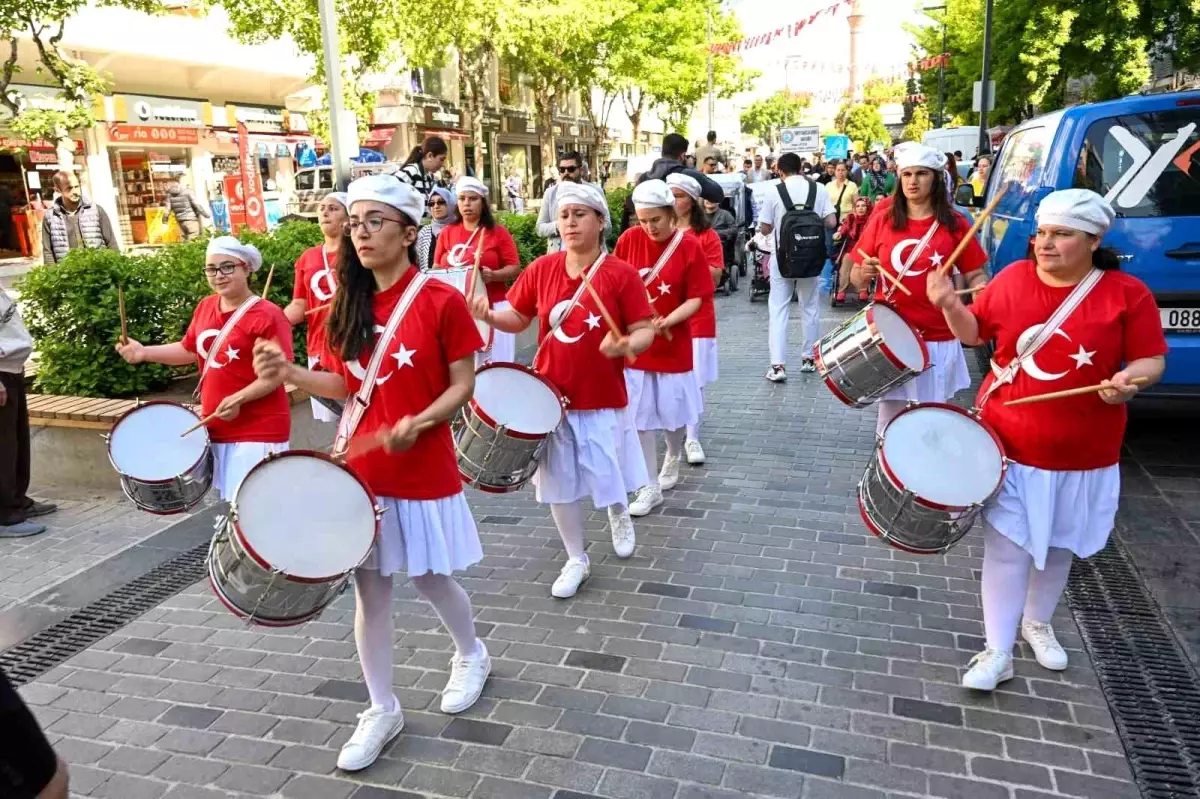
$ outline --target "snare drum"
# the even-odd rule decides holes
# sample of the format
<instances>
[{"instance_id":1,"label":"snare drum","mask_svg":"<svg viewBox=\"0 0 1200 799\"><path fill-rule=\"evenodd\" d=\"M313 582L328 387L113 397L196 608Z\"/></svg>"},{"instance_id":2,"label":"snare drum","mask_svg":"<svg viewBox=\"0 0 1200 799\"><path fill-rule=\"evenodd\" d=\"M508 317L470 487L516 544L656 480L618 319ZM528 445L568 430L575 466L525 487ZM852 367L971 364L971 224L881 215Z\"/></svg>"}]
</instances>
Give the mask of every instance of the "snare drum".
<instances>
[{"instance_id":1,"label":"snare drum","mask_svg":"<svg viewBox=\"0 0 1200 799\"><path fill-rule=\"evenodd\" d=\"M878 400L889 391L914 378L930 366L928 352L922 337L889 305L876 301L818 341L814 348L814 356L819 374L837 398L851 407L864 407Z\"/></svg>"},{"instance_id":2,"label":"snare drum","mask_svg":"<svg viewBox=\"0 0 1200 799\"><path fill-rule=\"evenodd\" d=\"M344 589L354 569L366 559L376 539L380 512L372 492L353 472L322 453L295 450L269 456L251 469L237 488L226 523L211 541L207 563L210 582L219 600L237 616L263 626L282 627L300 624L319 615Z\"/></svg>"},{"instance_id":3,"label":"snare drum","mask_svg":"<svg viewBox=\"0 0 1200 799\"><path fill-rule=\"evenodd\" d=\"M914 404L897 415L885 428L858 488L860 511L868 529L892 546L914 554L939 554L949 549L968 532L985 504L1000 490L1008 467L1003 446L991 427L958 406L940 403Z\"/></svg>"},{"instance_id":4,"label":"snare drum","mask_svg":"<svg viewBox=\"0 0 1200 799\"><path fill-rule=\"evenodd\" d=\"M468 274L473 270L466 268L432 268L425 273L430 277L437 279L458 289L466 297ZM484 343L482 351L486 352L490 350L493 344L494 330L486 321L476 319L475 323ZM481 274L476 270L474 294L475 297L486 296L486 287Z\"/></svg>"},{"instance_id":5,"label":"snare drum","mask_svg":"<svg viewBox=\"0 0 1200 799\"><path fill-rule=\"evenodd\" d=\"M505 493L519 490L535 473L541 453L548 437L563 422L565 401L561 394L544 378L525 366L509 363L492 363L477 370L474 396L461 411L454 424L454 436L460 473L464 482L490 493Z\"/></svg>"},{"instance_id":6,"label":"snare drum","mask_svg":"<svg viewBox=\"0 0 1200 799\"><path fill-rule=\"evenodd\" d=\"M202 427L181 438L182 433L200 422L200 417L184 406L173 402L156 400L140 404L126 413L117 421L108 437L108 458L119 475L123 493L140 509L160 516L185 512L199 503L213 484L213 456L207 429Z\"/></svg>"}]
</instances>

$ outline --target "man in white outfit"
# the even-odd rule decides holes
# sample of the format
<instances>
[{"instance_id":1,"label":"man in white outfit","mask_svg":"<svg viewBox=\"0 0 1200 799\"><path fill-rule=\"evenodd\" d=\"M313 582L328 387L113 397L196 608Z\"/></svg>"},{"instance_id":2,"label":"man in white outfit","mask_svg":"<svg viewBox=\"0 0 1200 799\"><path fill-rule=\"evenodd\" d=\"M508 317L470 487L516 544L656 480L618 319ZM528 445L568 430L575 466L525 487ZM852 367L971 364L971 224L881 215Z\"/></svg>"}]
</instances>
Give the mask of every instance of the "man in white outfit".
<instances>
[{"instance_id":1,"label":"man in white outfit","mask_svg":"<svg viewBox=\"0 0 1200 799\"><path fill-rule=\"evenodd\" d=\"M779 250L778 231L787 209L777 191L767 192L759 216L759 230L765 236L774 236L775 250L770 259L769 330L769 345L771 365L765 377L772 382L784 382L786 377L787 327L790 315L790 301L794 292L798 294L802 317L801 372L814 372L816 367L812 355L812 349L819 335L819 274L810 278L792 279L783 278L780 273L776 254ZM816 192L813 204L814 213L823 219L826 229L836 228L836 212L825 186L811 181L800 175L801 164L799 156L793 153L785 153L779 158L778 167L783 177L783 185L793 203L804 203L811 189Z\"/></svg>"}]
</instances>

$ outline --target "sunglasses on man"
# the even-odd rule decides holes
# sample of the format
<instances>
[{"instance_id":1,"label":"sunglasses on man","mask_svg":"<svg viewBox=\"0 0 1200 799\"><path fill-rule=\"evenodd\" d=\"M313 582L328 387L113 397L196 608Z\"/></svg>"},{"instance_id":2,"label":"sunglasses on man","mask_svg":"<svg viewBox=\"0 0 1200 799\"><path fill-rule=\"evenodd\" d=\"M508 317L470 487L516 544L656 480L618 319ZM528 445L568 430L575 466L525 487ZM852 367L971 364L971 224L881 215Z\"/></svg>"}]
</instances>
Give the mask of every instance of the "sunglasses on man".
<instances>
[{"instance_id":1,"label":"sunglasses on man","mask_svg":"<svg viewBox=\"0 0 1200 799\"><path fill-rule=\"evenodd\" d=\"M566 166L560 165L558 168L558 172L561 174L572 174L578 171L579 167L575 165Z\"/></svg>"}]
</instances>

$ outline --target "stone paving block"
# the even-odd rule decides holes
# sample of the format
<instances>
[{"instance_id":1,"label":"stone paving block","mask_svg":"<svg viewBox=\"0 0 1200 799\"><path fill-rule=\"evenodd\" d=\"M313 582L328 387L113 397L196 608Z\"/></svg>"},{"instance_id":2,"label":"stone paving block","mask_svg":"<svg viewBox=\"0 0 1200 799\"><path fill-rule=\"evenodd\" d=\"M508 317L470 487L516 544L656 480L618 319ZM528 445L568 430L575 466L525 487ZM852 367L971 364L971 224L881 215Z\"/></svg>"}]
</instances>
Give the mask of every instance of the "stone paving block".
<instances>
[{"instance_id":1,"label":"stone paving block","mask_svg":"<svg viewBox=\"0 0 1200 799\"><path fill-rule=\"evenodd\" d=\"M121 746L113 749L98 761L96 765L101 768L119 772L144 776L151 773L170 757L169 753L155 750L131 746ZM72 782L74 782L74 773L72 773ZM79 762L73 759L73 764Z\"/></svg>"},{"instance_id":2,"label":"stone paving block","mask_svg":"<svg viewBox=\"0 0 1200 799\"><path fill-rule=\"evenodd\" d=\"M649 773L670 778L713 785L720 785L725 769L725 763L721 760L678 752L658 751L653 754L647 770Z\"/></svg>"},{"instance_id":3,"label":"stone paving block","mask_svg":"<svg viewBox=\"0 0 1200 799\"><path fill-rule=\"evenodd\" d=\"M599 795L616 799L672 799L678 787L677 781L641 775L610 768L604 775L597 790Z\"/></svg>"},{"instance_id":4,"label":"stone paving block","mask_svg":"<svg viewBox=\"0 0 1200 799\"><path fill-rule=\"evenodd\" d=\"M726 768L722 786L742 792L743 797L747 794L795 799L800 796L805 781L792 772L770 768L738 764L729 764Z\"/></svg>"},{"instance_id":5,"label":"stone paving block","mask_svg":"<svg viewBox=\"0 0 1200 799\"><path fill-rule=\"evenodd\" d=\"M291 778L291 772L280 769L249 765L233 765L215 781L216 785L224 789L246 792L252 795L263 796L272 794Z\"/></svg>"},{"instance_id":6,"label":"stone paving block","mask_svg":"<svg viewBox=\"0 0 1200 799\"><path fill-rule=\"evenodd\" d=\"M230 764L224 762L197 757L176 754L171 756L153 772L153 776L169 782L180 782L193 785L206 785L214 781L230 768Z\"/></svg>"},{"instance_id":7,"label":"stone paving block","mask_svg":"<svg viewBox=\"0 0 1200 799\"><path fill-rule=\"evenodd\" d=\"M471 795L480 799L548 799L553 792L549 787L495 777L486 776L480 782Z\"/></svg>"},{"instance_id":8,"label":"stone paving block","mask_svg":"<svg viewBox=\"0 0 1200 799\"><path fill-rule=\"evenodd\" d=\"M456 797L464 797L469 795L471 790L479 779L478 775L424 765L417 765L408 774L402 783L402 787L418 791L426 791L441 795Z\"/></svg>"},{"instance_id":9,"label":"stone paving block","mask_svg":"<svg viewBox=\"0 0 1200 799\"><path fill-rule=\"evenodd\" d=\"M355 784L332 778L309 775L296 775L285 784L281 791L282 796L286 799L346 799L358 788Z\"/></svg>"}]
</instances>

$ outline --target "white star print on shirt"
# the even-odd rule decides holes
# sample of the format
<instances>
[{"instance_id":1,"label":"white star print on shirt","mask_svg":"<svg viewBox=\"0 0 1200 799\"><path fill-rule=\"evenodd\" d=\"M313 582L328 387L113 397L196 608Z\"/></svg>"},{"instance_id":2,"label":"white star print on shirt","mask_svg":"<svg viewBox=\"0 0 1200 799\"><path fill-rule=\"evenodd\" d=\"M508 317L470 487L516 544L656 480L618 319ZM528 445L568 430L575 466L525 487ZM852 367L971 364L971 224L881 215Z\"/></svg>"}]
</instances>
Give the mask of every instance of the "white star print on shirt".
<instances>
[{"instance_id":1,"label":"white star print on shirt","mask_svg":"<svg viewBox=\"0 0 1200 799\"><path fill-rule=\"evenodd\" d=\"M1076 369L1080 369L1085 365L1093 365L1091 357L1096 354L1095 351L1086 351L1082 345L1079 346L1079 352L1068 356L1068 357L1076 361Z\"/></svg>"},{"instance_id":2,"label":"white star print on shirt","mask_svg":"<svg viewBox=\"0 0 1200 799\"><path fill-rule=\"evenodd\" d=\"M599 327L601 320L599 316L592 312L585 320L585 324L587 324L589 328L593 330Z\"/></svg>"},{"instance_id":3,"label":"white star print on shirt","mask_svg":"<svg viewBox=\"0 0 1200 799\"><path fill-rule=\"evenodd\" d=\"M402 342L395 353L390 356L397 360L398 369L406 366L413 366L412 356L416 354L416 350L408 350Z\"/></svg>"},{"instance_id":4,"label":"white star print on shirt","mask_svg":"<svg viewBox=\"0 0 1200 799\"><path fill-rule=\"evenodd\" d=\"M231 346L228 346L226 352L227 362L229 362L238 359L239 355L239 351Z\"/></svg>"},{"instance_id":5,"label":"white star print on shirt","mask_svg":"<svg viewBox=\"0 0 1200 799\"><path fill-rule=\"evenodd\" d=\"M930 257L930 261L933 266L938 267L942 265L943 260L943 256L939 253L935 251Z\"/></svg>"},{"instance_id":6,"label":"white star print on shirt","mask_svg":"<svg viewBox=\"0 0 1200 799\"><path fill-rule=\"evenodd\" d=\"M671 290L670 285L664 282L660 284L658 288L660 295L664 295L668 294Z\"/></svg>"}]
</instances>

